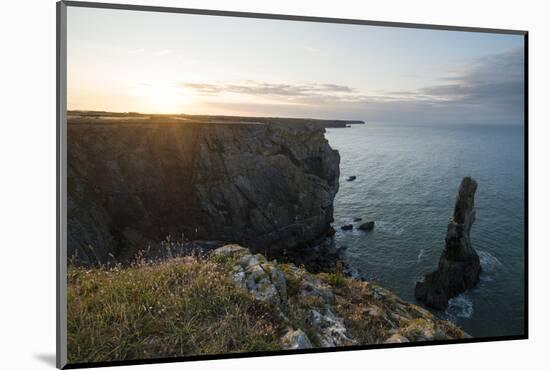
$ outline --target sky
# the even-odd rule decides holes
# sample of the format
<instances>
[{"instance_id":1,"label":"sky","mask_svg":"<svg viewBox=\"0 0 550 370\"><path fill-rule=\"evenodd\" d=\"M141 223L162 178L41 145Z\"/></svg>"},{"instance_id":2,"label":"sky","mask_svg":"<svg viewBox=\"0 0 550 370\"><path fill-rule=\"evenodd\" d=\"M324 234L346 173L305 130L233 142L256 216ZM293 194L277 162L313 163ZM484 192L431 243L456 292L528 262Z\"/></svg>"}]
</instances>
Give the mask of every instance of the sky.
<instances>
[{"instance_id":1,"label":"sky","mask_svg":"<svg viewBox=\"0 0 550 370\"><path fill-rule=\"evenodd\" d=\"M442 123L523 124L524 75L523 36L374 26L337 24L119 10L69 7L67 27L68 41L68 109L73 110L100 110L120 112L210 114L348 119L384 122L415 123Z\"/></svg>"}]
</instances>

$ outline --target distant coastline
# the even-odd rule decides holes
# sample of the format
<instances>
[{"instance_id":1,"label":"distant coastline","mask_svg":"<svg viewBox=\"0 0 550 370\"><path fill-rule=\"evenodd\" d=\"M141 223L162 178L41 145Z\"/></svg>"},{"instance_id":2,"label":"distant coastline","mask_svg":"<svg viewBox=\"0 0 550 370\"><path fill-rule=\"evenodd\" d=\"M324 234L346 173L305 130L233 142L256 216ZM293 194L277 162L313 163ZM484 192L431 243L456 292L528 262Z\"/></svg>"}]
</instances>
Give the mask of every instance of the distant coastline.
<instances>
[{"instance_id":1,"label":"distant coastline","mask_svg":"<svg viewBox=\"0 0 550 370\"><path fill-rule=\"evenodd\" d=\"M152 114L132 112L118 112L98 111L76 110L70 110L68 113L68 123L73 124L99 123L118 122L149 122L161 120L164 122L172 122L183 121L199 123L218 124L241 124L245 123L254 124L267 124L271 123L286 124L311 124L326 128L343 128L358 124L365 124L366 122L362 120L355 120L304 118L270 117L244 116L214 115L171 114Z\"/></svg>"}]
</instances>

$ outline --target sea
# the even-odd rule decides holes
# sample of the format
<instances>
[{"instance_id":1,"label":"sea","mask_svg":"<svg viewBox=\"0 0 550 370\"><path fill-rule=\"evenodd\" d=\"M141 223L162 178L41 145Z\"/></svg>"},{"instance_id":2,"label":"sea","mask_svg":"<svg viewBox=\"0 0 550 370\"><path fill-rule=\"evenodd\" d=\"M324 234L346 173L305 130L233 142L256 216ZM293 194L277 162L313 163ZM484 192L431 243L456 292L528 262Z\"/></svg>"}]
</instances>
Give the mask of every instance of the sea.
<instances>
[{"instance_id":1,"label":"sea","mask_svg":"<svg viewBox=\"0 0 550 370\"><path fill-rule=\"evenodd\" d=\"M444 124L418 125L369 122L345 128L328 128L325 135L331 146L339 151L341 158L340 187L335 199L334 220L336 246L345 248L343 256L354 276L376 282L399 295L402 299L418 304L414 297L415 284L423 275L436 269L439 257L443 249L447 226L461 179L466 176L472 176L479 183L475 199L476 219L471 232L471 240L480 257L482 268L481 281L477 287L451 300L446 311L431 311L440 317L452 321L474 337L488 337L518 335L524 334L524 255L526 246L524 240L524 134L522 125L454 125ZM358 230L356 226L365 221L375 221L375 228L369 232ZM340 230L341 225L352 223L355 227L350 231ZM348 176L356 176L355 181L347 181ZM362 222L353 222L357 218L362 218Z\"/></svg>"}]
</instances>

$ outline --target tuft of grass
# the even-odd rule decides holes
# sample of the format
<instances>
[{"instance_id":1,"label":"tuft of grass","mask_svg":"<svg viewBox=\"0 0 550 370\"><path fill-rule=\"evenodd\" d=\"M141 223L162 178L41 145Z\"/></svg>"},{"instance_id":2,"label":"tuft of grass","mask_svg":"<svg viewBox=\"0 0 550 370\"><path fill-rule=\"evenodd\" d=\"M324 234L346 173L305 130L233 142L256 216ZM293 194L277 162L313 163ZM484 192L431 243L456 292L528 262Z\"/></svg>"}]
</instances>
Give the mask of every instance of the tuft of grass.
<instances>
[{"instance_id":1,"label":"tuft of grass","mask_svg":"<svg viewBox=\"0 0 550 370\"><path fill-rule=\"evenodd\" d=\"M346 278L344 275L337 273L330 273L326 274L322 274L322 280L326 283L330 284L332 287L339 288L344 287L346 284Z\"/></svg>"},{"instance_id":2,"label":"tuft of grass","mask_svg":"<svg viewBox=\"0 0 550 370\"><path fill-rule=\"evenodd\" d=\"M139 263L125 268L119 266L88 269L70 266L68 273L68 358L70 363L124 360L140 358L153 358L234 352L271 351L280 349L280 339L286 329L274 308L255 300L246 292L235 287L226 273L224 265L211 261L199 260L187 257L154 264Z\"/></svg>"},{"instance_id":3,"label":"tuft of grass","mask_svg":"<svg viewBox=\"0 0 550 370\"><path fill-rule=\"evenodd\" d=\"M287 293L289 297L293 297L298 295L300 291L301 284L301 280L302 276L295 274L292 268L289 264L282 264L278 266L284 274L286 281Z\"/></svg>"},{"instance_id":4,"label":"tuft of grass","mask_svg":"<svg viewBox=\"0 0 550 370\"><path fill-rule=\"evenodd\" d=\"M212 255L210 258L211 261L216 263L224 265L232 261L231 257L230 257L226 255Z\"/></svg>"},{"instance_id":5,"label":"tuft of grass","mask_svg":"<svg viewBox=\"0 0 550 370\"><path fill-rule=\"evenodd\" d=\"M388 319L386 307L380 305L384 303L377 299L373 298L371 284L364 282L354 280L344 277L342 281L338 279L336 284L330 282L332 278L330 273L322 276L330 284L334 284L336 296L335 312L344 317L346 326L350 335L357 340L358 343L365 344L379 343L389 336L390 330L398 327L398 323L395 323Z\"/></svg>"}]
</instances>

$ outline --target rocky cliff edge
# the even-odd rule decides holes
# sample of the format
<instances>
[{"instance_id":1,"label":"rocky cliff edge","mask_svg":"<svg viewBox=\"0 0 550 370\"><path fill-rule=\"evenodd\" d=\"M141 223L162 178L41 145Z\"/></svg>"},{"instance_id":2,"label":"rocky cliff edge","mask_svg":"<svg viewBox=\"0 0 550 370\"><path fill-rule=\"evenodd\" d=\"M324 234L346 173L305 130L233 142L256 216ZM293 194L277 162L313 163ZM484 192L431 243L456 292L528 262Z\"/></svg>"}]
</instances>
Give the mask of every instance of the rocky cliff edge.
<instances>
[{"instance_id":1,"label":"rocky cliff edge","mask_svg":"<svg viewBox=\"0 0 550 370\"><path fill-rule=\"evenodd\" d=\"M171 259L156 263L137 263L127 267L93 268L73 267L68 270L68 349L71 362L85 362L259 351L272 351L392 343L453 340L467 338L467 334L449 322L438 319L426 310L402 300L392 293L372 283L350 279L339 274L311 274L303 268L290 263L278 263L239 245L231 244L215 250L206 258L187 257Z\"/></svg>"}]
</instances>

